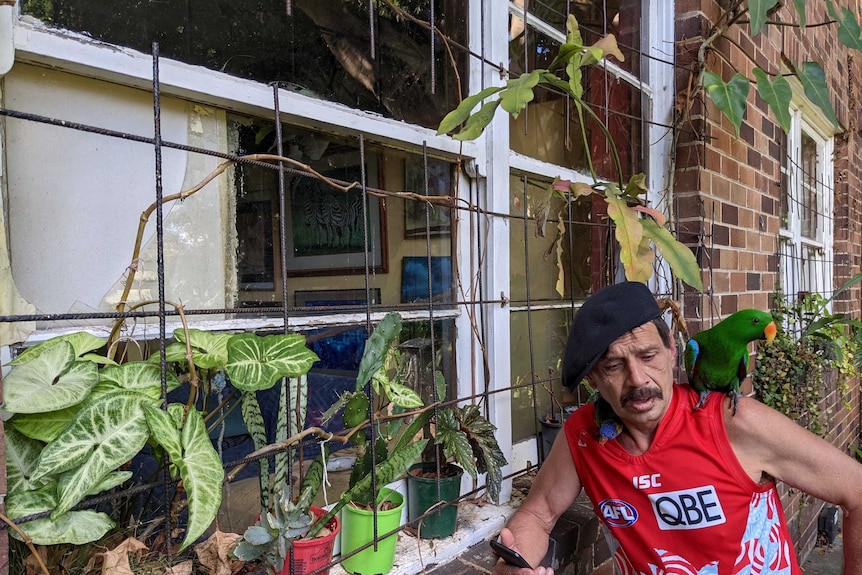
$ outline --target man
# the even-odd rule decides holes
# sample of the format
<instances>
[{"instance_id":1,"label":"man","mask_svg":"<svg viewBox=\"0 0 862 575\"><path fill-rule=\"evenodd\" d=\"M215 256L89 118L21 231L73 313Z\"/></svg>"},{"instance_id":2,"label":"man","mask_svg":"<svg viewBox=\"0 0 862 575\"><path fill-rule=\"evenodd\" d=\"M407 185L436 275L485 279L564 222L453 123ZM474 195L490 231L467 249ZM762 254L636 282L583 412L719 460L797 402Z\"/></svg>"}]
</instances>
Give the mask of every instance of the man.
<instances>
[{"instance_id":1,"label":"man","mask_svg":"<svg viewBox=\"0 0 862 575\"><path fill-rule=\"evenodd\" d=\"M607 441L599 437L592 404L579 409L568 420L531 487L529 495L501 532L500 541L518 552L535 567L546 554L549 534L560 516L584 489L603 523L617 573L634 574L677 573L724 574L749 573L797 575L801 573L775 486L778 480L843 508L844 575L862 573L862 465L774 410L751 398L741 397L735 416L725 393L711 393L703 409L693 409L699 397L690 387L673 383L676 351L656 302L644 284L629 282L606 287L589 298L574 318L563 365L563 384L574 389L585 377L612 409L622 426L618 436ZM531 572L499 561L492 572L499 575ZM552 569L536 566L532 574L552 575Z\"/></svg>"}]
</instances>

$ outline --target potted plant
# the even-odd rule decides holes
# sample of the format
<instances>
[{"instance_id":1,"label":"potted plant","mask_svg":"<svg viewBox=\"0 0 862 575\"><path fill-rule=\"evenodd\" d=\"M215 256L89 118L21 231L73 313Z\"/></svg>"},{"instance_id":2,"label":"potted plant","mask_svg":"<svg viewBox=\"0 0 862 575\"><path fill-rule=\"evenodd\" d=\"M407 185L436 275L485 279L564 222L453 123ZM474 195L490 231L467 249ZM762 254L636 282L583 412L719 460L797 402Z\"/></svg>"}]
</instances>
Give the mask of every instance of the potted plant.
<instances>
[{"instance_id":1,"label":"potted plant","mask_svg":"<svg viewBox=\"0 0 862 575\"><path fill-rule=\"evenodd\" d=\"M296 502L291 498L289 487L285 483L274 493L272 509L259 517L255 524L249 527L233 549L232 554L236 559L244 561L263 561L273 575L284 574L303 575L314 572L327 575L329 570L318 571L331 561L335 540L340 528L340 521L336 515L328 517L310 537L309 532L318 520L322 522L326 512L321 508L311 506L323 480L323 456L318 456L312 463L305 476Z\"/></svg>"},{"instance_id":2,"label":"potted plant","mask_svg":"<svg viewBox=\"0 0 862 575\"><path fill-rule=\"evenodd\" d=\"M408 518L421 538L447 537L455 531L457 520L457 506L450 503L459 499L462 475L465 471L476 481L480 473L486 473L486 486L488 498L497 504L502 482L502 467L508 463L500 448L494 433L497 428L482 415L478 404L438 408L435 425L426 427L426 433L433 435L434 443L429 443L423 453L421 462L410 467L407 477L408 501ZM436 371L437 398L445 398L446 386L442 374ZM427 511L437 507L441 509L426 515Z\"/></svg>"},{"instance_id":3,"label":"potted plant","mask_svg":"<svg viewBox=\"0 0 862 575\"><path fill-rule=\"evenodd\" d=\"M423 408L415 412L414 420L405 426L405 410L422 408L422 401L416 392L400 383L394 375L398 368L394 346L401 331L402 323L400 314L390 313L384 317L368 338L360 363L355 390L344 394L323 416L325 421L343 408L344 424L353 427L347 435L359 446L360 452L352 471L348 488L329 512L308 534L313 535L317 527L330 517L342 512L341 554L345 557L341 564L347 572L359 575L385 574L393 568L397 534L404 505L404 496L386 485L400 477L418 457L427 443L425 439L416 439L428 419L429 411ZM365 390L369 384L376 402L372 405Z\"/></svg>"}]
</instances>

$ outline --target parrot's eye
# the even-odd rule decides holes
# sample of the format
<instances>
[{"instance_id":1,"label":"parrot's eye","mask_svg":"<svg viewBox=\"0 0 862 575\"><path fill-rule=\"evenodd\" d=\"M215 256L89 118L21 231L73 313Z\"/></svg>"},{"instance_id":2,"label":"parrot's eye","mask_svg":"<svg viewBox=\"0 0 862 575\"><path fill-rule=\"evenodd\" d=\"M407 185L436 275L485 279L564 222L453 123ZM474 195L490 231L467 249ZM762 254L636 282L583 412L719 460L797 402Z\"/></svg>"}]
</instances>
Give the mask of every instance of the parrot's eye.
<instances>
[{"instance_id":1,"label":"parrot's eye","mask_svg":"<svg viewBox=\"0 0 862 575\"><path fill-rule=\"evenodd\" d=\"M760 321L759 318L754 318L753 321L753 323L757 324Z\"/></svg>"}]
</instances>

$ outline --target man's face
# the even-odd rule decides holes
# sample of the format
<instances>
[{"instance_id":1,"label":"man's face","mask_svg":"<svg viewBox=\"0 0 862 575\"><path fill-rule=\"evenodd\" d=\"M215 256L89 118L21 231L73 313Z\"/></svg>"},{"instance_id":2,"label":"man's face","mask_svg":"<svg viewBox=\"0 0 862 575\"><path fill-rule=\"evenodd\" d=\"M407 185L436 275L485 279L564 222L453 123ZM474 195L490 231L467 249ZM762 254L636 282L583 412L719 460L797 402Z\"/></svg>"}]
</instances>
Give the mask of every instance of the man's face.
<instances>
[{"instance_id":1,"label":"man's face","mask_svg":"<svg viewBox=\"0 0 862 575\"><path fill-rule=\"evenodd\" d=\"M595 365L588 375L588 379L626 424L635 426L657 424L666 412L672 394L673 378L673 369L676 353L675 347L665 347L655 325L650 322L639 327L617 339L610 345L607 355Z\"/></svg>"}]
</instances>

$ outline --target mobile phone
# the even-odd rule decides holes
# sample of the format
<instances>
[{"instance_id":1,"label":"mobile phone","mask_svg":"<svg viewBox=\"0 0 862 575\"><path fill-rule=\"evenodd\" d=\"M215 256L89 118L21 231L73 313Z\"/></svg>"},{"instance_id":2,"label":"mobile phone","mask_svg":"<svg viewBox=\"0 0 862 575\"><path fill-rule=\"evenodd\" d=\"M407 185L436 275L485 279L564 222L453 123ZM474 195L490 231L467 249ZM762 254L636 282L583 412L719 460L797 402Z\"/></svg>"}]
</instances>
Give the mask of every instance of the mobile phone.
<instances>
[{"instance_id":1,"label":"mobile phone","mask_svg":"<svg viewBox=\"0 0 862 575\"><path fill-rule=\"evenodd\" d=\"M508 564L522 568L532 569L532 567L519 553L504 545L496 540L489 540L494 553Z\"/></svg>"}]
</instances>

